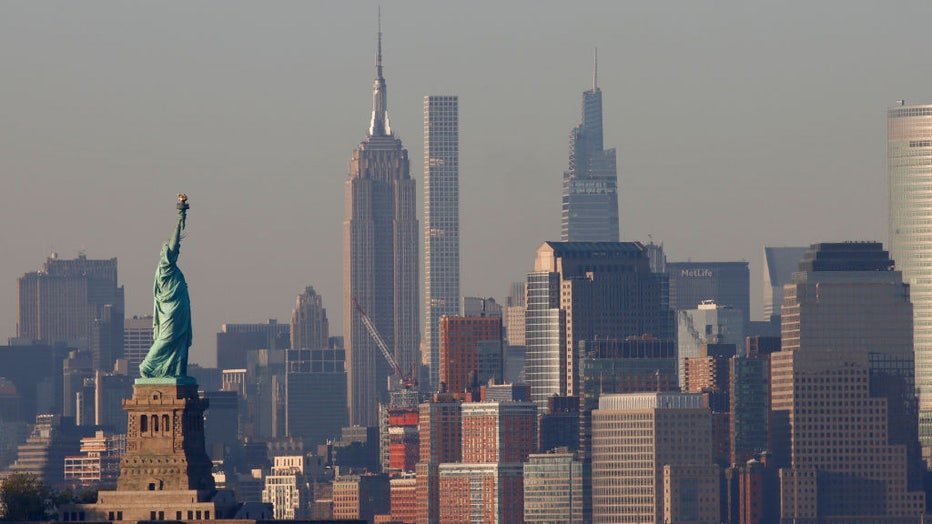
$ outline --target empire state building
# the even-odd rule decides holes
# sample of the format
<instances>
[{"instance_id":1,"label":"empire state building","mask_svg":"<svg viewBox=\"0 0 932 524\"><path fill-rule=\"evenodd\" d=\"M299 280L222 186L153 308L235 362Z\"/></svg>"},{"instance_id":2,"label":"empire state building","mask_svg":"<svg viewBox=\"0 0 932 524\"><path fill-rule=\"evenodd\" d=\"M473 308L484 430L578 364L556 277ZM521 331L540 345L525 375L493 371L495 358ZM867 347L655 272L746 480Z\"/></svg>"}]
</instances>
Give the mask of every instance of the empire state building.
<instances>
[{"instance_id":1,"label":"empire state building","mask_svg":"<svg viewBox=\"0 0 932 524\"><path fill-rule=\"evenodd\" d=\"M378 402L388 400L388 378L393 371L365 327L353 304L354 298L374 323L402 371L407 374L419 364L418 222L416 216L416 182L410 177L408 153L390 127L387 110L387 90L382 68L381 31L379 27L371 121L367 138L354 150L345 187L345 219L343 225L344 324L347 376L347 396L351 425L371 426L378 425Z\"/></svg>"}]
</instances>

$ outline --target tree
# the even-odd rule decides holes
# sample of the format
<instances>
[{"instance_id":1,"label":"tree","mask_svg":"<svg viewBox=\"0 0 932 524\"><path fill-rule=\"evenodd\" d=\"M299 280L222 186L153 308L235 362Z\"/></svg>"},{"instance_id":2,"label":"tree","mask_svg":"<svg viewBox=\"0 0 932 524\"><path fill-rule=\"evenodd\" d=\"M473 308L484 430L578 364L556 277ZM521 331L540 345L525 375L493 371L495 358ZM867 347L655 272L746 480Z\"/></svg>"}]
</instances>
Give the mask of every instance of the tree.
<instances>
[{"instance_id":1,"label":"tree","mask_svg":"<svg viewBox=\"0 0 932 524\"><path fill-rule=\"evenodd\" d=\"M0 504L2 504L2 519L9 521L38 521L47 520L51 511L54 507L53 501L54 495L51 489L36 476L27 474L11 474L0 486Z\"/></svg>"}]
</instances>

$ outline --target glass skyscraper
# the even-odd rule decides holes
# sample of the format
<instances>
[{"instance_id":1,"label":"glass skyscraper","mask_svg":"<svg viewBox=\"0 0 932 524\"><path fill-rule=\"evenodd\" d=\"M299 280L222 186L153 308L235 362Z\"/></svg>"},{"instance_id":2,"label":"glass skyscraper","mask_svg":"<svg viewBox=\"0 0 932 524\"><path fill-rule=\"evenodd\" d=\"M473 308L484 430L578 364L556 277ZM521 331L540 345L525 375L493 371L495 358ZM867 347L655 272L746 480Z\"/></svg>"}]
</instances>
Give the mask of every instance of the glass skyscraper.
<instances>
[{"instance_id":1,"label":"glass skyscraper","mask_svg":"<svg viewBox=\"0 0 932 524\"><path fill-rule=\"evenodd\" d=\"M594 74L592 89L583 93L582 120L570 133L569 160L568 168L563 177L561 241L615 242L619 241L619 228L616 155L615 149L603 150L602 94L597 84L597 74Z\"/></svg>"},{"instance_id":2,"label":"glass skyscraper","mask_svg":"<svg viewBox=\"0 0 932 524\"><path fill-rule=\"evenodd\" d=\"M425 338L431 385L435 388L439 384L440 364L440 317L458 315L460 298L458 164L458 96L425 96L424 101L424 175L425 271Z\"/></svg>"},{"instance_id":3,"label":"glass skyscraper","mask_svg":"<svg viewBox=\"0 0 932 524\"><path fill-rule=\"evenodd\" d=\"M932 105L908 106L902 103L887 110L887 148L889 199L889 243L891 255L904 280L910 287L909 291L914 313L913 338L915 357L915 378L920 400L920 438L925 459L932 458L932 226L932 131Z\"/></svg>"}]
</instances>

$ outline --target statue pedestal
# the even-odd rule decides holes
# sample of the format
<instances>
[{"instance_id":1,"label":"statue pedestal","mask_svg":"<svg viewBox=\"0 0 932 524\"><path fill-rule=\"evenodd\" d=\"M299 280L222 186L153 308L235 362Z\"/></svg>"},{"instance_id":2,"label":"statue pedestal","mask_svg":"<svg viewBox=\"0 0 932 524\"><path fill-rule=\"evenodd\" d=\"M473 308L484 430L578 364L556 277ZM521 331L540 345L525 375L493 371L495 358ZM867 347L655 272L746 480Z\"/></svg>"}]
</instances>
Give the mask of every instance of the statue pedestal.
<instances>
[{"instance_id":1,"label":"statue pedestal","mask_svg":"<svg viewBox=\"0 0 932 524\"><path fill-rule=\"evenodd\" d=\"M137 379L132 399L123 400L123 407L128 416L127 441L127 450L121 463L117 491L159 491L196 490L203 495L197 498L205 500L214 494L214 482L211 473L211 462L205 450L203 415L208 406L208 401L198 397L197 386L192 378L189 384L179 384L180 379Z\"/></svg>"}]
</instances>

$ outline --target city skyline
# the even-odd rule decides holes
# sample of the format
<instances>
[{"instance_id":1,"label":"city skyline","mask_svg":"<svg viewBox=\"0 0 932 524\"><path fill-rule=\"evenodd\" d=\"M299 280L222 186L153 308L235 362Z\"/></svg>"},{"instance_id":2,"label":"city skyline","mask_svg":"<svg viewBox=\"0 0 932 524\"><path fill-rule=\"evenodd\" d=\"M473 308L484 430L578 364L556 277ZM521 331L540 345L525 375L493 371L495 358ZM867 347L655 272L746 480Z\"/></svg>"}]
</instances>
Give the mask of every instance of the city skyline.
<instances>
[{"instance_id":1,"label":"city skyline","mask_svg":"<svg viewBox=\"0 0 932 524\"><path fill-rule=\"evenodd\" d=\"M591 4L585 6L481 3L469 8L419 3L388 5L383 13L392 81L392 124L419 166L423 95L455 93L461 98L462 184L462 295L505 297L510 282L521 279L532 267L537 245L559 238L561 174L566 167L566 129L578 123L579 93L591 84L591 48L600 48L599 88L605 93L605 142L618 150L623 241L663 241L669 260L748 260L751 264L752 318L760 318L760 248L846 238L886 242L885 110L902 97L910 104L928 103L932 74L904 51L924 45L922 26L932 7L918 3L898 7L828 3L797 10L785 7ZM198 221L183 263L196 309L192 361L212 365L213 338L221 324L289 318L295 294L313 284L332 313L340 304L341 188L346 176L347 151L360 142L367 120L376 5L289 5L279 11L246 4L213 9L179 4L154 9L92 2L80 5L5 4L0 9L0 62L7 72L0 98L8 101L0 136L6 202L0 218L16 227L0 238L6 256L0 274L0 339L15 335L16 279L38 267L53 250L70 259L83 249L91 259L119 258L119 282L126 290L126 317L149 314L154 231L144 229L178 191L189 192ZM269 278L245 281L237 277L247 271L266 271ZM342 318L333 314L332 333L343 334ZM155 174L166 175L173 187L155 186ZM422 195L421 171L410 173ZM229 300L231 290L251 300Z\"/></svg>"}]
</instances>

